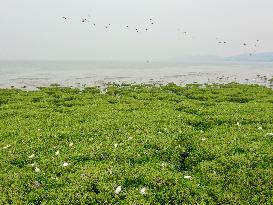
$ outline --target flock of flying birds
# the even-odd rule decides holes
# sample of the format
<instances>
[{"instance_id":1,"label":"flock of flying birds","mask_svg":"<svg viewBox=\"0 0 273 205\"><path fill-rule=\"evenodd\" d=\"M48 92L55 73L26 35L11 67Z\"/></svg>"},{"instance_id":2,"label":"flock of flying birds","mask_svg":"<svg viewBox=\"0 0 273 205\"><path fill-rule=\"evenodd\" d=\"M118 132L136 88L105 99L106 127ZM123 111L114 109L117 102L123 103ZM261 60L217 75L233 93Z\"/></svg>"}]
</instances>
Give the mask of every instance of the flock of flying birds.
<instances>
[{"instance_id":1,"label":"flock of flying birds","mask_svg":"<svg viewBox=\"0 0 273 205\"><path fill-rule=\"evenodd\" d=\"M247 50L248 50L249 55L251 56L257 52L257 49L260 43L260 40L257 40L253 43L247 43L245 42L241 43L241 46ZM135 32L139 33L141 31L147 31L151 30L151 26L155 25L155 22L153 18L147 18L147 21L148 23L145 29L134 28ZM97 25L92 19L90 14L88 14L88 16L84 18L82 18L80 22L83 23L89 23L92 25L90 26L96 27ZM230 44L229 43L229 41L224 40L218 37L215 38L217 44L222 45ZM194 38L193 36L190 32L182 30L180 28L176 30L181 33L182 31L182 34L189 37ZM105 29L110 29L112 25L113 24L109 23L105 25L103 25ZM65 16L61 17L65 22L67 22L71 19L68 17ZM125 25L124 28L129 29L129 26L131 29L131 26L127 25Z\"/></svg>"},{"instance_id":2,"label":"flock of flying birds","mask_svg":"<svg viewBox=\"0 0 273 205\"><path fill-rule=\"evenodd\" d=\"M81 22L84 23L91 23L92 26L95 27L97 26L97 24L91 20L91 16L92 15L88 14L88 17L84 18L81 19ZM154 20L151 18L150 17L148 22L150 26L151 24L151 26L155 24ZM110 29L111 25L110 23L105 25L104 26L105 29ZM62 17L60 17L64 20L66 21L64 22L68 22L69 20L69 18L64 16ZM140 31L140 29L139 28L135 28L135 30L138 34ZM143 29L146 31L148 31L149 30L147 25L147 28ZM126 25L125 28L129 28L129 25Z\"/></svg>"}]
</instances>

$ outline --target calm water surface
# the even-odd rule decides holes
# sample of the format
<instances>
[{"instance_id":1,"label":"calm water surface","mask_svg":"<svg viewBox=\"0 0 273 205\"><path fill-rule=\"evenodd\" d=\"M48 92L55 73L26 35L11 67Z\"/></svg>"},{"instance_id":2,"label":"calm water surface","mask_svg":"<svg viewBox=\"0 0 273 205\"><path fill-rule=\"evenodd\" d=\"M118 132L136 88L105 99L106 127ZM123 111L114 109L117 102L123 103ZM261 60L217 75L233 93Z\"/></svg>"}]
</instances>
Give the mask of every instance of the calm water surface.
<instances>
[{"instance_id":1,"label":"calm water surface","mask_svg":"<svg viewBox=\"0 0 273 205\"><path fill-rule=\"evenodd\" d=\"M53 83L57 83L63 86L71 86L81 88L85 86L101 86L107 83L148 83L165 84L173 82L179 85L184 85L190 83L227 83L231 82L248 83L252 83L264 85L269 85L268 80L273 77L273 63L233 63L229 62L219 63L192 64L152 62L98 62L76 61L71 62L67 61L0 61L0 88L7 88L13 86L19 88L26 87L26 89L34 89L40 86L48 86Z\"/></svg>"}]
</instances>

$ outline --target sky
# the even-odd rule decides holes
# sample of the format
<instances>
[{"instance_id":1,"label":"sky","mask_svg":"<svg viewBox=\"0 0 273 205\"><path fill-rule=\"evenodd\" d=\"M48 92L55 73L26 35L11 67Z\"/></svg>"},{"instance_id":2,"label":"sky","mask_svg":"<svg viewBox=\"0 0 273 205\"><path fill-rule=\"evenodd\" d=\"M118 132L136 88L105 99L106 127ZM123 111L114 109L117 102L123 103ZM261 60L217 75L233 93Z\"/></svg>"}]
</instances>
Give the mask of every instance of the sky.
<instances>
[{"instance_id":1,"label":"sky","mask_svg":"<svg viewBox=\"0 0 273 205\"><path fill-rule=\"evenodd\" d=\"M264 52L273 51L273 0L110 0L0 0L0 59L5 60L151 60L167 60L184 56L207 55L230 56L251 52ZM88 18L89 22L81 23L82 18ZM226 41L226 44L220 44L219 41ZM150 17L155 24L151 24ZM60 18L66 16L67 20ZM259 39L258 45L254 46ZM104 27L110 24L107 29ZM248 46L243 46L244 42Z\"/></svg>"}]
</instances>

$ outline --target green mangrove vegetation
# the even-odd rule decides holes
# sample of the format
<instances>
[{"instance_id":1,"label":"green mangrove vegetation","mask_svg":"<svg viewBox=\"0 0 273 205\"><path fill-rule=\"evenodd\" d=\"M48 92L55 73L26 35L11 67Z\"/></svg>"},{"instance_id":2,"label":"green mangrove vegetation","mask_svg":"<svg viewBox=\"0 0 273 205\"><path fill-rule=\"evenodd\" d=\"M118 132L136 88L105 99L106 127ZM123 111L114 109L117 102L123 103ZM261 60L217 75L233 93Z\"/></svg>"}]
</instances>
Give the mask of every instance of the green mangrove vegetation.
<instances>
[{"instance_id":1,"label":"green mangrove vegetation","mask_svg":"<svg viewBox=\"0 0 273 205\"><path fill-rule=\"evenodd\" d=\"M103 95L97 87L86 88L82 90L57 86L41 88L37 91L24 91L16 89L0 89L0 204L273 204L273 89L255 85L231 84L224 85L189 85L182 87L171 84L165 86L143 85L110 85Z\"/></svg>"}]
</instances>

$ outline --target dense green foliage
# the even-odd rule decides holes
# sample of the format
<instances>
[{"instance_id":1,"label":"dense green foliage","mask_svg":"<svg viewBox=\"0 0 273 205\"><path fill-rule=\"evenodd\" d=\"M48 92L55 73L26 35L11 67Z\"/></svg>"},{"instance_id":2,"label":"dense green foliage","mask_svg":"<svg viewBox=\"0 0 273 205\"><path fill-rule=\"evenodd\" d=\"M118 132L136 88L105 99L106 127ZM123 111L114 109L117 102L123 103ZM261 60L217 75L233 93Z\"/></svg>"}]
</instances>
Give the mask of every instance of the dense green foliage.
<instances>
[{"instance_id":1,"label":"dense green foliage","mask_svg":"<svg viewBox=\"0 0 273 205\"><path fill-rule=\"evenodd\" d=\"M271 89L254 85L242 85L236 84L203 86L195 85L180 87L170 84L166 86L139 85L109 86L105 94L101 94L97 88L87 88L82 91L77 89L56 87L41 88L37 91L23 91L15 89L0 89L0 204L161 204L273 204L273 152L272 148L273 138L273 93ZM117 191L117 186L121 186L121 192Z\"/></svg>"}]
</instances>

